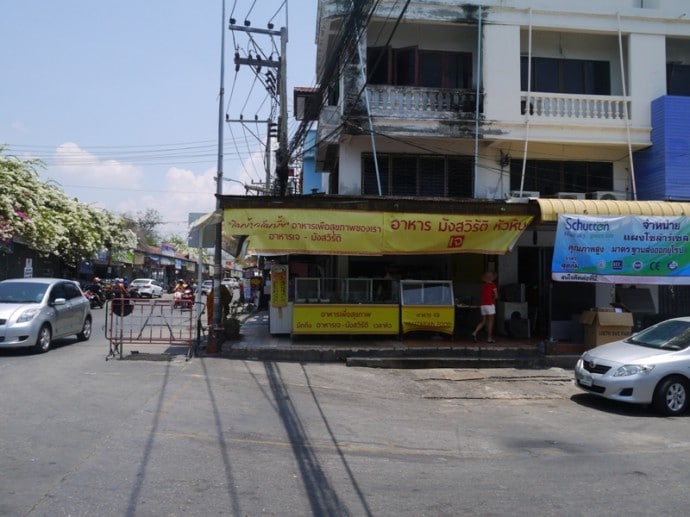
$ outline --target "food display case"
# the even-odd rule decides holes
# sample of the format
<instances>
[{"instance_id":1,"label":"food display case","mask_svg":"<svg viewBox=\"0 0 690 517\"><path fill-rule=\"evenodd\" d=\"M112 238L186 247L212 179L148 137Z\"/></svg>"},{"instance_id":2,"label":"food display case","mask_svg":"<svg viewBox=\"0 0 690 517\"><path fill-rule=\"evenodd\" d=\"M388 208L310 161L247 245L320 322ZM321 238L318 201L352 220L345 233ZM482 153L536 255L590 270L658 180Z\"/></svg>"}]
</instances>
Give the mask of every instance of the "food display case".
<instances>
[{"instance_id":1,"label":"food display case","mask_svg":"<svg viewBox=\"0 0 690 517\"><path fill-rule=\"evenodd\" d=\"M398 335L400 330L398 294L394 280L388 279L356 278L295 278L294 302L292 308L292 334L385 334Z\"/></svg>"},{"instance_id":2,"label":"food display case","mask_svg":"<svg viewBox=\"0 0 690 517\"><path fill-rule=\"evenodd\" d=\"M420 331L435 332L453 335L455 322L455 306L453 292L453 286L451 281L402 280L400 284L401 316L402 333Z\"/></svg>"}]
</instances>

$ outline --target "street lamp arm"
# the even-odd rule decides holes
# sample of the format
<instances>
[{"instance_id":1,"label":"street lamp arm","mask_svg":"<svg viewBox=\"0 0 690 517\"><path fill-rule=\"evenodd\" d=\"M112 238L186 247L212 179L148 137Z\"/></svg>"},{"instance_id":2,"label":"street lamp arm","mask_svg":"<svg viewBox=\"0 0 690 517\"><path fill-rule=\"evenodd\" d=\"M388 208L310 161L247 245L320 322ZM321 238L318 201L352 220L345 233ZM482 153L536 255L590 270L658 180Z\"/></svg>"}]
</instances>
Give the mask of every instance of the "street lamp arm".
<instances>
[{"instance_id":1,"label":"street lamp arm","mask_svg":"<svg viewBox=\"0 0 690 517\"><path fill-rule=\"evenodd\" d=\"M245 195L248 191L249 186L242 182L238 180L231 178L223 177L222 180L225 181L229 182L233 182L237 183L241 185L245 188Z\"/></svg>"}]
</instances>

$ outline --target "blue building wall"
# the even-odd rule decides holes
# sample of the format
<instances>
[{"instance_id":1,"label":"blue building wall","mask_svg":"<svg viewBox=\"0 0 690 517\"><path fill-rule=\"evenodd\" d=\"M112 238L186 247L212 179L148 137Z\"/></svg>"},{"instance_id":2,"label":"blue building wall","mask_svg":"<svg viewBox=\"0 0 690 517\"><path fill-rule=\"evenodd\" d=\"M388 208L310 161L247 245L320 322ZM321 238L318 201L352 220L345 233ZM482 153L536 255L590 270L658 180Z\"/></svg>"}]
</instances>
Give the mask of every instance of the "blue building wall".
<instances>
[{"instance_id":1,"label":"blue building wall","mask_svg":"<svg viewBox=\"0 0 690 517\"><path fill-rule=\"evenodd\" d=\"M652 147L635 153L634 160L637 194L638 200L690 200L690 97L664 96L652 101L652 131L651 135Z\"/></svg>"},{"instance_id":2,"label":"blue building wall","mask_svg":"<svg viewBox=\"0 0 690 517\"><path fill-rule=\"evenodd\" d=\"M322 191L322 174L316 171L316 153L315 149L316 143L316 130L310 130L306 133L303 147L302 194L309 194Z\"/></svg>"}]
</instances>

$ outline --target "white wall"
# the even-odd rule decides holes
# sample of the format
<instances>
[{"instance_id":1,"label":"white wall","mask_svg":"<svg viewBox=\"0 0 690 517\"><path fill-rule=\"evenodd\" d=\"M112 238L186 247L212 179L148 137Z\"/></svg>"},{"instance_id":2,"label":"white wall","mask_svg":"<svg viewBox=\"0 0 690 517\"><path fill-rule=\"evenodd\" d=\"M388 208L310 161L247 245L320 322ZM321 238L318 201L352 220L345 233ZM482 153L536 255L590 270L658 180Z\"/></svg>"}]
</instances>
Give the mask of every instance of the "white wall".
<instances>
[{"instance_id":1,"label":"white wall","mask_svg":"<svg viewBox=\"0 0 690 517\"><path fill-rule=\"evenodd\" d=\"M627 94L632 98L631 119L633 126L651 126L651 102L655 99L666 94L666 39L662 36L638 34L631 34L629 38L628 59L629 64Z\"/></svg>"},{"instance_id":2,"label":"white wall","mask_svg":"<svg viewBox=\"0 0 690 517\"><path fill-rule=\"evenodd\" d=\"M361 153L365 150L370 150L370 146L367 142L357 138L347 137L341 141L339 156L338 194L343 195L361 195Z\"/></svg>"},{"instance_id":3,"label":"white wall","mask_svg":"<svg viewBox=\"0 0 690 517\"><path fill-rule=\"evenodd\" d=\"M483 68L482 87L485 92L484 105L485 120L499 120L518 121L524 118L520 112L520 27L503 25L488 25L484 27L482 70Z\"/></svg>"}]
</instances>

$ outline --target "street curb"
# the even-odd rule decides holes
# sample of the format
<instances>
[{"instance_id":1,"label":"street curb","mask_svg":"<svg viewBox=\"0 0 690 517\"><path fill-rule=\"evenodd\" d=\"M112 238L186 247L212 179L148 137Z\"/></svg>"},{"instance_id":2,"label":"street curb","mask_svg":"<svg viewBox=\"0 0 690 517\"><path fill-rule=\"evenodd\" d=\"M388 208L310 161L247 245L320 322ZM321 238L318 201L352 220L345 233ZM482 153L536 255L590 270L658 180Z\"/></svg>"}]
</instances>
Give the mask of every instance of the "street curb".
<instances>
[{"instance_id":1,"label":"street curb","mask_svg":"<svg viewBox=\"0 0 690 517\"><path fill-rule=\"evenodd\" d=\"M397 369L424 368L514 368L537 369L556 367L573 370L579 356L573 355L559 355L544 356L533 350L517 349L501 349L495 350L467 348L457 348L385 349L365 348L349 349L322 347L262 348L251 348L226 344L222 349L221 356L230 359L268 361L342 363L354 367L389 368Z\"/></svg>"}]
</instances>

